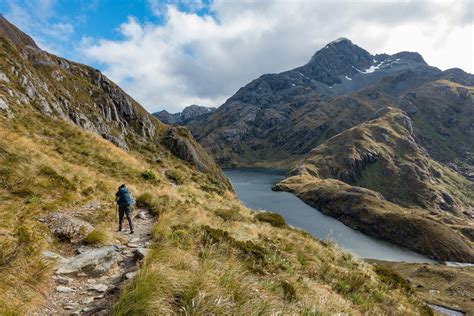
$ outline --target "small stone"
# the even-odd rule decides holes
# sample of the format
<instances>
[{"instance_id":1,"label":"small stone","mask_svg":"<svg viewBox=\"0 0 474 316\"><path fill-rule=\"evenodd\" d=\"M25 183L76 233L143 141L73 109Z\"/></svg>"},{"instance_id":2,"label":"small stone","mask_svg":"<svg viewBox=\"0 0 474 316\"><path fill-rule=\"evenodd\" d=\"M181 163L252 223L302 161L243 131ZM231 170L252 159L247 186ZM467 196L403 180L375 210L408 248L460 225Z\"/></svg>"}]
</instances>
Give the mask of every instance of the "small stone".
<instances>
[{"instance_id":1,"label":"small stone","mask_svg":"<svg viewBox=\"0 0 474 316\"><path fill-rule=\"evenodd\" d=\"M108 285L102 284L95 284L91 286L87 289L92 290L94 290L100 293L102 293L106 291L108 287L106 286Z\"/></svg>"},{"instance_id":2,"label":"small stone","mask_svg":"<svg viewBox=\"0 0 474 316\"><path fill-rule=\"evenodd\" d=\"M80 302L82 304L86 305L91 303L95 300L94 299L93 297L84 297L86 298L82 298Z\"/></svg>"},{"instance_id":3,"label":"small stone","mask_svg":"<svg viewBox=\"0 0 474 316\"><path fill-rule=\"evenodd\" d=\"M141 246L139 244L135 243L128 243L127 246L131 248L138 248Z\"/></svg>"},{"instance_id":4,"label":"small stone","mask_svg":"<svg viewBox=\"0 0 474 316\"><path fill-rule=\"evenodd\" d=\"M89 312L93 310L95 308L91 307L86 307L81 310L83 312Z\"/></svg>"},{"instance_id":5,"label":"small stone","mask_svg":"<svg viewBox=\"0 0 474 316\"><path fill-rule=\"evenodd\" d=\"M75 290L71 288L65 286L59 285L61 286L56 287L56 291L62 293L70 293L75 292Z\"/></svg>"}]
</instances>

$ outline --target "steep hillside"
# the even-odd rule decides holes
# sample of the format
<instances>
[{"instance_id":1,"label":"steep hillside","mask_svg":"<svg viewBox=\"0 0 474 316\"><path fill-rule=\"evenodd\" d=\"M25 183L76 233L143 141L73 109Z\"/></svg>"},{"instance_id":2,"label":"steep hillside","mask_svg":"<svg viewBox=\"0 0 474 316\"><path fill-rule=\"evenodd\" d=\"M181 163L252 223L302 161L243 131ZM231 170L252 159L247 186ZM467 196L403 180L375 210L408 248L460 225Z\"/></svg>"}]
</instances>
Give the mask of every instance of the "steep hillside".
<instances>
[{"instance_id":1,"label":"steep hillside","mask_svg":"<svg viewBox=\"0 0 474 316\"><path fill-rule=\"evenodd\" d=\"M223 174L185 129L163 125L97 70L55 56L39 50L31 39L0 17L0 217L0 315L41 314L46 310L58 314L76 313L130 315L171 314L276 314L332 314L336 313L361 314L368 312L379 314L430 314L407 283L391 270L377 269L346 254L332 244L315 240L307 234L287 226L283 219L273 214L255 213L240 204ZM107 265L86 265L77 275L64 270L64 260L55 261L60 255L66 257L66 265L92 252L110 249L125 256L126 250L136 246L121 234L116 232L114 193L120 183L127 183L137 200L137 206L150 212L158 219L151 232L143 232L149 237L148 252L142 264L130 263L135 256L119 262L115 254L105 258ZM63 294L85 291L63 285L88 284L82 301L53 301ZM110 272L117 273L117 283L105 285L106 293L94 298L89 288L96 292L105 291L95 281ZM130 264L140 270L135 278L120 268ZM91 310L82 307L105 299L106 303Z\"/></svg>"},{"instance_id":2,"label":"steep hillside","mask_svg":"<svg viewBox=\"0 0 474 316\"><path fill-rule=\"evenodd\" d=\"M474 252L472 236L468 233L464 236L462 232L472 232L472 214L474 185L456 172L432 160L415 142L411 120L398 109L388 108L379 113L379 118L360 124L333 137L310 152L303 162L289 174L289 178L280 183L277 188L293 192L305 201L324 212L337 218L348 225L365 233L417 251L437 259L466 262L474 262Z\"/></svg>"}]
</instances>

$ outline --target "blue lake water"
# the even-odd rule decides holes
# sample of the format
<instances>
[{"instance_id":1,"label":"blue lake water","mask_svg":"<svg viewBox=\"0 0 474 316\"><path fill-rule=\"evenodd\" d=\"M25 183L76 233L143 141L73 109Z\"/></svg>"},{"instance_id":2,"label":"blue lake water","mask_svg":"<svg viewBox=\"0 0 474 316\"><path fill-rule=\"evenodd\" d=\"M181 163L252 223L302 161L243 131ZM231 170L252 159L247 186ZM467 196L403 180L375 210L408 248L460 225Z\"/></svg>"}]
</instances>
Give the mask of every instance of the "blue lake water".
<instances>
[{"instance_id":1,"label":"blue lake water","mask_svg":"<svg viewBox=\"0 0 474 316\"><path fill-rule=\"evenodd\" d=\"M290 225L300 228L323 240L330 239L334 241L342 248L361 258L366 258L393 261L414 262L433 262L432 260L414 252L380 240L370 237L350 228L337 220L320 212L316 209L306 204L294 195L287 192L275 192L271 190L272 186L284 178L285 171L274 169L227 169L223 171L231 181L239 198L247 207L258 210L268 210L282 215Z\"/></svg>"}]
</instances>

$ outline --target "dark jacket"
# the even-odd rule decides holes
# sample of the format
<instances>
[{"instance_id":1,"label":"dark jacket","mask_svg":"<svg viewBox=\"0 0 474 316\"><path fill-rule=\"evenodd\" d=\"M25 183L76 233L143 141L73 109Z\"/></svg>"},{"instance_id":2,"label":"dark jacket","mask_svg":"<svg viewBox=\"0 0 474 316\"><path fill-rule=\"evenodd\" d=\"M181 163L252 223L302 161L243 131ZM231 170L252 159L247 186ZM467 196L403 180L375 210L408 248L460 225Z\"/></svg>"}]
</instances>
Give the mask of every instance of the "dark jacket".
<instances>
[{"instance_id":1,"label":"dark jacket","mask_svg":"<svg viewBox=\"0 0 474 316\"><path fill-rule=\"evenodd\" d=\"M117 193L116 194L116 201L119 206L130 206L133 204L133 200L130 193L126 187L121 187Z\"/></svg>"}]
</instances>

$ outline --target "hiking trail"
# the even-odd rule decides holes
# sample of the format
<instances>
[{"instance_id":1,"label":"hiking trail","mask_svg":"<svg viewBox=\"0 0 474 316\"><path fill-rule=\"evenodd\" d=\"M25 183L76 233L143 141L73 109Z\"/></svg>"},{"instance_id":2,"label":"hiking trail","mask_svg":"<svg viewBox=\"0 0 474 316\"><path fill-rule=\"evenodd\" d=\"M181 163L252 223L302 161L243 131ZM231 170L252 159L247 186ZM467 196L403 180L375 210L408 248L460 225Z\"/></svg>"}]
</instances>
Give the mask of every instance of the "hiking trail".
<instances>
[{"instance_id":1,"label":"hiking trail","mask_svg":"<svg viewBox=\"0 0 474 316\"><path fill-rule=\"evenodd\" d=\"M156 218L146 210L140 209L134 209L132 213L134 228L134 234L129 234L129 227L125 220L123 232L115 232L114 238L122 240L122 244L117 244L93 247L85 246L78 243L71 243L72 251L66 251L71 255L63 256L47 251L42 254L45 258L57 261L51 285L45 299L46 303L42 308L31 315L109 315L114 300L119 295L121 287L128 281L135 277L140 267L140 263L147 253L151 239L151 230Z\"/></svg>"}]
</instances>

